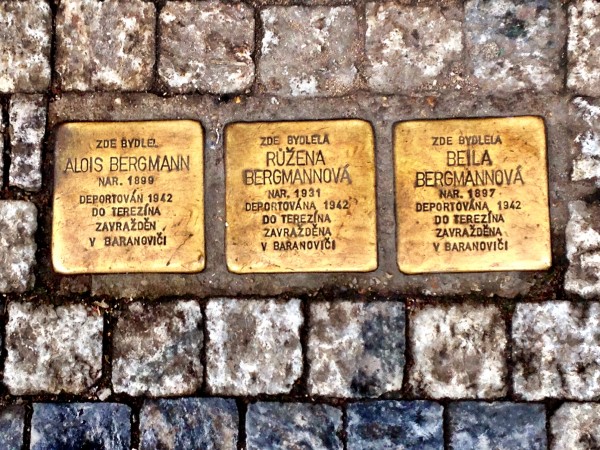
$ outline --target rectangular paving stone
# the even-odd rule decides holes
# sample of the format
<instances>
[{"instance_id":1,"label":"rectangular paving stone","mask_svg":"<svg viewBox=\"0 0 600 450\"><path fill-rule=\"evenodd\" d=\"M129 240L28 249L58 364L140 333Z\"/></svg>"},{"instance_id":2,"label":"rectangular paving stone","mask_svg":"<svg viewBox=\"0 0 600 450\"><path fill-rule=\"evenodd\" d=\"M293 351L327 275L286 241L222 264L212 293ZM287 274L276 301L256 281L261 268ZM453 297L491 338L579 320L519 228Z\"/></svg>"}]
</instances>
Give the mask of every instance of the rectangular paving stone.
<instances>
[{"instance_id":1,"label":"rectangular paving stone","mask_svg":"<svg viewBox=\"0 0 600 450\"><path fill-rule=\"evenodd\" d=\"M131 438L131 409L127 405L115 403L34 403L31 424L31 450L82 449L129 450Z\"/></svg>"},{"instance_id":2,"label":"rectangular paving stone","mask_svg":"<svg viewBox=\"0 0 600 450\"><path fill-rule=\"evenodd\" d=\"M478 402L459 402L448 405L449 429L449 449L454 450L479 450L484 448L497 449L526 450L547 450L546 421L546 412L543 404L532 404L501 402L488 403Z\"/></svg>"},{"instance_id":3,"label":"rectangular paving stone","mask_svg":"<svg viewBox=\"0 0 600 450\"><path fill-rule=\"evenodd\" d=\"M254 80L254 63L252 57L254 49L254 20L253 9L244 4L227 4L215 1L197 2L176 2L170 1L161 9L159 21L160 30L158 74L171 92L193 92L198 90L218 94L242 92L251 87Z\"/></svg>"},{"instance_id":4,"label":"rectangular paving stone","mask_svg":"<svg viewBox=\"0 0 600 450\"><path fill-rule=\"evenodd\" d=\"M132 303L118 313L113 335L113 351L112 382L115 392L134 396L147 395L153 396L190 395L202 386L203 369L200 356L203 343L202 316L201 308L196 301L185 300L158 304Z\"/></svg>"},{"instance_id":5,"label":"rectangular paving stone","mask_svg":"<svg viewBox=\"0 0 600 450\"><path fill-rule=\"evenodd\" d=\"M82 304L67 304L60 306L45 304L11 302L8 306L8 317L5 342L7 352L3 380L12 395L51 394L67 393L72 394L84 394L99 380L102 370L102 348L103 316Z\"/></svg>"},{"instance_id":6,"label":"rectangular paving stone","mask_svg":"<svg viewBox=\"0 0 600 450\"><path fill-rule=\"evenodd\" d=\"M96 90L113 91L137 91L149 89L153 80L153 70L155 59L155 7L153 3L140 0L64 0L60 2L56 19L56 59L55 68L58 74L60 89L68 91L92 91Z\"/></svg>"},{"instance_id":7,"label":"rectangular paving stone","mask_svg":"<svg viewBox=\"0 0 600 450\"><path fill-rule=\"evenodd\" d=\"M343 446L340 437L342 430L342 410L328 405L316 404L261 402L249 404L246 419L246 441L248 450L284 450L300 448L306 448L324 450L342 450Z\"/></svg>"},{"instance_id":8,"label":"rectangular paving stone","mask_svg":"<svg viewBox=\"0 0 600 450\"><path fill-rule=\"evenodd\" d=\"M414 361L409 371L409 383L416 395L424 395L435 399L448 398L497 398L506 395L507 364L504 352L507 344L505 323L498 308L494 306L463 304L456 305L426 305L415 310L410 314L409 339Z\"/></svg>"},{"instance_id":9,"label":"rectangular paving stone","mask_svg":"<svg viewBox=\"0 0 600 450\"><path fill-rule=\"evenodd\" d=\"M360 40L357 15L352 6L319 7L291 6L289 7L269 7L261 10L262 25L264 29L260 59L258 63L258 79L267 93L290 97L343 95L355 88L358 80L357 64L360 47Z\"/></svg>"},{"instance_id":10,"label":"rectangular paving stone","mask_svg":"<svg viewBox=\"0 0 600 450\"><path fill-rule=\"evenodd\" d=\"M26 416L25 406L21 405L10 405L0 408L0 447L4 450L21 450L23 446L23 442L25 425L25 414Z\"/></svg>"},{"instance_id":11,"label":"rectangular paving stone","mask_svg":"<svg viewBox=\"0 0 600 450\"><path fill-rule=\"evenodd\" d=\"M457 4L443 7L435 6L416 6L402 5L396 2L367 3L366 10L367 21L366 42L366 52L367 60L365 75L369 88L375 92L388 93L404 92L411 93L418 89L433 88L441 89L443 84L451 80L450 71L459 71L463 56L462 21L463 17L462 8Z\"/></svg>"},{"instance_id":12,"label":"rectangular paving stone","mask_svg":"<svg viewBox=\"0 0 600 450\"><path fill-rule=\"evenodd\" d=\"M20 293L32 288L35 282L34 267L36 262L35 257L37 246L35 240L35 233L37 229L37 209L33 203L25 201L1 200L0 205L0 244L0 292L5 293L15 292Z\"/></svg>"},{"instance_id":13,"label":"rectangular paving stone","mask_svg":"<svg viewBox=\"0 0 600 450\"><path fill-rule=\"evenodd\" d=\"M11 153L11 162L9 172L9 184L30 191L37 191L41 188L42 182L41 166L42 162L42 148L46 127L46 98L42 95L34 95L18 94L12 96L10 100L9 113Z\"/></svg>"},{"instance_id":14,"label":"rectangular paving stone","mask_svg":"<svg viewBox=\"0 0 600 450\"><path fill-rule=\"evenodd\" d=\"M144 402L140 414L140 450L162 449L167 450L200 448L204 449L237 450L238 428L238 412L235 400L219 398L183 398L175 400L167 400L163 399Z\"/></svg>"},{"instance_id":15,"label":"rectangular paving stone","mask_svg":"<svg viewBox=\"0 0 600 450\"><path fill-rule=\"evenodd\" d=\"M348 450L378 450L383 449L424 450L440 450L444 448L443 416L443 408L439 403L417 400L419 401L384 401L352 403L348 406L347 445Z\"/></svg>"},{"instance_id":16,"label":"rectangular paving stone","mask_svg":"<svg viewBox=\"0 0 600 450\"><path fill-rule=\"evenodd\" d=\"M405 322L404 305L399 302L355 302L336 300L330 303L310 303L310 328L308 342L308 358L310 366L308 381L308 389L311 395L339 397L378 397L388 392L401 390L402 386L405 358Z\"/></svg>"},{"instance_id":17,"label":"rectangular paving stone","mask_svg":"<svg viewBox=\"0 0 600 450\"><path fill-rule=\"evenodd\" d=\"M206 354L207 364L207 381L209 392L218 394L235 395L280 394L289 392L302 373L302 352L299 333L303 320L300 308L300 301L296 299L276 301L272 300L215 299L209 301L206 311L208 338Z\"/></svg>"},{"instance_id":18,"label":"rectangular paving stone","mask_svg":"<svg viewBox=\"0 0 600 450\"><path fill-rule=\"evenodd\" d=\"M567 56L568 61L567 70L567 87L572 91L581 95L596 96L600 95L600 72L597 67L600 56L600 50L597 43L600 38L600 4L593 0L577 0L570 3L568 7L568 33Z\"/></svg>"},{"instance_id":19,"label":"rectangular paving stone","mask_svg":"<svg viewBox=\"0 0 600 450\"><path fill-rule=\"evenodd\" d=\"M564 403L554 413L550 419L550 429L552 438L550 448L552 450L583 450L600 448L600 405L597 403Z\"/></svg>"},{"instance_id":20,"label":"rectangular paving stone","mask_svg":"<svg viewBox=\"0 0 600 450\"><path fill-rule=\"evenodd\" d=\"M596 400L600 395L600 336L598 332L600 325L600 304L595 302L577 303L562 301L547 301L543 303L522 303L517 305L513 318L512 328L513 386L515 394L528 401L542 400L548 398L583 400Z\"/></svg>"},{"instance_id":21,"label":"rectangular paving stone","mask_svg":"<svg viewBox=\"0 0 600 450\"><path fill-rule=\"evenodd\" d=\"M42 92L48 88L51 76L50 59L51 36L52 30L52 13L48 2L43 0L27 0L23 1L0 1L0 93L29 92Z\"/></svg>"}]
</instances>

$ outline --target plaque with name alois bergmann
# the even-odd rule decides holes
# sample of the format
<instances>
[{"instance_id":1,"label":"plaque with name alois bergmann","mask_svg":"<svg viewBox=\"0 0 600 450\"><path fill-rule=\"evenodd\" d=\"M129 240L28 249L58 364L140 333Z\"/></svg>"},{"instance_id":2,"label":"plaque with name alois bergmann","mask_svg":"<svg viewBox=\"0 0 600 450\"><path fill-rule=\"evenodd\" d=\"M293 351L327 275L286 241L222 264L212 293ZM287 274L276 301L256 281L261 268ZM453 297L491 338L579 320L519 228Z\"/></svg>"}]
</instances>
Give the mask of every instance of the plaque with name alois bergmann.
<instances>
[{"instance_id":1,"label":"plaque with name alois bergmann","mask_svg":"<svg viewBox=\"0 0 600 450\"><path fill-rule=\"evenodd\" d=\"M61 125L57 131L55 151L52 257L55 271L66 274L132 272L199 272L205 265L203 180L203 131L199 122L183 121L70 123Z\"/></svg>"},{"instance_id":2,"label":"plaque with name alois bergmann","mask_svg":"<svg viewBox=\"0 0 600 450\"><path fill-rule=\"evenodd\" d=\"M226 155L226 257L229 270L238 273L371 271L377 267L375 179L374 138L371 124L360 120L330 120L326 121L241 123L227 125L225 133Z\"/></svg>"},{"instance_id":3,"label":"plaque with name alois bergmann","mask_svg":"<svg viewBox=\"0 0 600 450\"><path fill-rule=\"evenodd\" d=\"M539 270L551 267L551 257L545 127L542 117L524 117L411 121L398 123L394 129L398 262L400 270L405 273L494 271L511 270Z\"/></svg>"}]
</instances>

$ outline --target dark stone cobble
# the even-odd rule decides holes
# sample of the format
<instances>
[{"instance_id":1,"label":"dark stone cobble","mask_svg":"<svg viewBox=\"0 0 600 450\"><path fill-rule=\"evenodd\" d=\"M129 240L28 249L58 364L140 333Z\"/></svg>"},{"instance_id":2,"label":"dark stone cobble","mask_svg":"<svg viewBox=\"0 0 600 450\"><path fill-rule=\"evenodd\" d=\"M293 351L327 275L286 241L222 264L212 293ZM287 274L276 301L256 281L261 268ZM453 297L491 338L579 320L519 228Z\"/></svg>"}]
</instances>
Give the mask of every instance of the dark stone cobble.
<instances>
[{"instance_id":1,"label":"dark stone cobble","mask_svg":"<svg viewBox=\"0 0 600 450\"><path fill-rule=\"evenodd\" d=\"M0 408L0 447L4 450L19 450L23 447L23 442L25 422L25 406L14 405Z\"/></svg>"}]
</instances>

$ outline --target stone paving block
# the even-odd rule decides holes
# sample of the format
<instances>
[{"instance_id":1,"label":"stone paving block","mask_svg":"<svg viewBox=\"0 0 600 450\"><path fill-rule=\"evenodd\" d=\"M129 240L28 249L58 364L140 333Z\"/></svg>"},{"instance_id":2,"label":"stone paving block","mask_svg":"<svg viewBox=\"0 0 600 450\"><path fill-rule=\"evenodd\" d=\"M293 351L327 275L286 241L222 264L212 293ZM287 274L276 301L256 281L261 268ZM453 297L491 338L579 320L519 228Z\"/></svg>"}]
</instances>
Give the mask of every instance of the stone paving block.
<instances>
[{"instance_id":1,"label":"stone paving block","mask_svg":"<svg viewBox=\"0 0 600 450\"><path fill-rule=\"evenodd\" d=\"M112 382L115 391L135 396L140 395L162 396L191 394L202 386L203 369L200 356L203 343L202 314L199 304L195 301L179 301L166 303L145 305L140 302L133 303L119 313L113 335L113 359Z\"/></svg>"},{"instance_id":2,"label":"stone paving block","mask_svg":"<svg viewBox=\"0 0 600 450\"><path fill-rule=\"evenodd\" d=\"M561 55L566 39L566 15L559 0L502 0L498 1L476 0L467 0L465 7L465 22L467 53L470 59L471 73L477 83L487 92L510 92L527 89L538 91L552 90L557 91L561 89L563 81L563 73L561 67Z\"/></svg>"},{"instance_id":3,"label":"stone paving block","mask_svg":"<svg viewBox=\"0 0 600 450\"><path fill-rule=\"evenodd\" d=\"M581 450L596 449L600 448L600 404L594 403L564 403L553 415L550 420L550 426L552 438L550 446L551 450Z\"/></svg>"},{"instance_id":4,"label":"stone paving block","mask_svg":"<svg viewBox=\"0 0 600 450\"><path fill-rule=\"evenodd\" d=\"M415 450L440 450L444 448L443 424L443 407L437 403L426 401L378 401L366 403L356 403L348 405L348 431L347 444L348 450L369 450L392 449Z\"/></svg>"},{"instance_id":5,"label":"stone paving block","mask_svg":"<svg viewBox=\"0 0 600 450\"><path fill-rule=\"evenodd\" d=\"M505 402L484 403L480 402L459 402L448 405L449 427L449 449L454 450L507 449L514 450L546 450L547 445L545 408L543 404L524 404Z\"/></svg>"},{"instance_id":6,"label":"stone paving block","mask_svg":"<svg viewBox=\"0 0 600 450\"><path fill-rule=\"evenodd\" d=\"M417 395L424 395L436 398L497 398L506 394L506 382L507 370L505 356L506 338L505 323L497 307L465 304L456 305L425 306L415 311L410 317L409 338L414 360L414 364L409 373L410 384Z\"/></svg>"},{"instance_id":7,"label":"stone paving block","mask_svg":"<svg viewBox=\"0 0 600 450\"><path fill-rule=\"evenodd\" d=\"M201 448L206 449L233 450L237 449L238 429L238 413L235 401L230 399L214 398L185 398L174 400L145 401L140 414L140 450L161 449L167 450Z\"/></svg>"},{"instance_id":8,"label":"stone paving block","mask_svg":"<svg viewBox=\"0 0 600 450\"><path fill-rule=\"evenodd\" d=\"M114 403L34 403L31 427L31 450L82 449L124 450L130 450L131 416L131 410L127 405Z\"/></svg>"},{"instance_id":9,"label":"stone paving block","mask_svg":"<svg viewBox=\"0 0 600 450\"><path fill-rule=\"evenodd\" d=\"M572 160L573 167L571 175L571 180L577 182L593 181L597 187L600 187L600 102L596 99L577 97L571 102L569 111L570 115L574 120L570 127L571 131L574 136L573 144L574 156Z\"/></svg>"},{"instance_id":10,"label":"stone paving block","mask_svg":"<svg viewBox=\"0 0 600 450\"><path fill-rule=\"evenodd\" d=\"M153 3L139 0L61 0L56 20L56 70L59 76L61 89L79 91L102 90L115 91L119 90L132 91L146 90L152 85L155 57L155 7Z\"/></svg>"},{"instance_id":11,"label":"stone paving block","mask_svg":"<svg viewBox=\"0 0 600 450\"><path fill-rule=\"evenodd\" d=\"M61 393L78 394L84 393L100 378L102 367L102 345L103 317L81 304L70 304L59 306L44 304L11 302L8 307L8 321L6 325L6 341L7 357L4 370L4 382L12 395L25 395L39 393L57 394Z\"/></svg>"},{"instance_id":12,"label":"stone paving block","mask_svg":"<svg viewBox=\"0 0 600 450\"><path fill-rule=\"evenodd\" d=\"M12 405L0 408L0 447L4 450L20 450L23 445L23 439L25 424L25 407L21 405Z\"/></svg>"},{"instance_id":13,"label":"stone paving block","mask_svg":"<svg viewBox=\"0 0 600 450\"><path fill-rule=\"evenodd\" d=\"M360 47L357 15L354 9L348 6L330 7L314 7L293 6L289 7L271 7L260 10L264 30L260 60L258 64L258 77L264 88L268 93L290 97L343 95L355 87L357 80L357 60Z\"/></svg>"},{"instance_id":14,"label":"stone paving block","mask_svg":"<svg viewBox=\"0 0 600 450\"><path fill-rule=\"evenodd\" d=\"M568 61L567 72L567 87L578 94L593 96L600 96L600 72L597 67L600 56L600 4L593 0L577 0L570 3L568 10L568 24L569 30L567 48L567 57Z\"/></svg>"},{"instance_id":15,"label":"stone paving block","mask_svg":"<svg viewBox=\"0 0 600 450\"><path fill-rule=\"evenodd\" d=\"M46 125L46 101L43 95L28 94L18 94L11 97L9 110L11 153L11 163L9 171L9 184L30 191L37 191L41 188L42 180L41 170L42 148Z\"/></svg>"},{"instance_id":16,"label":"stone paving block","mask_svg":"<svg viewBox=\"0 0 600 450\"><path fill-rule=\"evenodd\" d=\"M34 204L26 201L19 201L5 200L0 202L0 293L7 293L14 292L21 293L33 287L35 280L33 269L37 247L35 240L35 233L37 229L37 209Z\"/></svg>"},{"instance_id":17,"label":"stone paving block","mask_svg":"<svg viewBox=\"0 0 600 450\"><path fill-rule=\"evenodd\" d=\"M302 449L325 450L342 450L343 446L340 437L342 430L342 411L335 407L319 404L285 403L276 403L260 402L249 405L246 418L247 450L285 450Z\"/></svg>"},{"instance_id":18,"label":"stone paving block","mask_svg":"<svg viewBox=\"0 0 600 450\"><path fill-rule=\"evenodd\" d=\"M560 301L549 301L544 303L518 304L513 317L512 335L513 345L513 381L515 394L529 401L550 398L587 400L600 398L600 315L600 303L575 303Z\"/></svg>"},{"instance_id":19,"label":"stone paving block","mask_svg":"<svg viewBox=\"0 0 600 450\"><path fill-rule=\"evenodd\" d=\"M370 303L343 301L336 301L329 303L310 303L310 326L308 346L308 357L310 364L308 387L311 395L346 397L376 397L390 391L399 391L402 387L404 365L405 337L405 320L404 305L399 302L374 302Z\"/></svg>"},{"instance_id":20,"label":"stone paving block","mask_svg":"<svg viewBox=\"0 0 600 450\"><path fill-rule=\"evenodd\" d=\"M159 75L169 90L176 92L191 92L199 90L217 94L224 94L244 91L252 86L254 78L254 63L252 57L254 49L254 17L252 8L242 3L226 4L215 1L205 2L168 2L160 12Z\"/></svg>"},{"instance_id":21,"label":"stone paving block","mask_svg":"<svg viewBox=\"0 0 600 450\"><path fill-rule=\"evenodd\" d=\"M27 0L23 1L0 1L0 93L29 92L41 92L49 87L51 75L50 56L52 25L51 10L47 1L39 0Z\"/></svg>"},{"instance_id":22,"label":"stone paving block","mask_svg":"<svg viewBox=\"0 0 600 450\"><path fill-rule=\"evenodd\" d=\"M285 301L265 300L215 299L208 303L206 313L208 335L207 350L207 382L210 392L231 395L248 395L288 393L302 373L302 352L299 333L303 320L300 308L300 300L294 299Z\"/></svg>"},{"instance_id":23,"label":"stone paving block","mask_svg":"<svg viewBox=\"0 0 600 450\"><path fill-rule=\"evenodd\" d=\"M367 20L366 43L367 64L365 70L365 74L368 85L373 91L385 93L405 92L410 93L417 89L436 86L438 82L448 79L454 63L461 61L463 48L461 8L457 5L443 8L439 6L408 6L390 2L385 3L368 3L366 9Z\"/></svg>"}]
</instances>

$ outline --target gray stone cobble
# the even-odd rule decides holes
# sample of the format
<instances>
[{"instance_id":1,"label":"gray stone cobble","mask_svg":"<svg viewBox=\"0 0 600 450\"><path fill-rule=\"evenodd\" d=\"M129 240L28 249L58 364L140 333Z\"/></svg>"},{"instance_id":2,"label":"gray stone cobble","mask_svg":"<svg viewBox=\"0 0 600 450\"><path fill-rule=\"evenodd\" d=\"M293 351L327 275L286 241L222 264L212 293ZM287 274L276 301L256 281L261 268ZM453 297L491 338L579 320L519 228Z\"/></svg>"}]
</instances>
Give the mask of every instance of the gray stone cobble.
<instances>
[{"instance_id":1,"label":"gray stone cobble","mask_svg":"<svg viewBox=\"0 0 600 450\"><path fill-rule=\"evenodd\" d=\"M61 0L56 20L56 37L57 41L56 60L56 70L60 79L60 85L63 90L87 91L100 90L113 91L117 90L136 91L148 89L152 85L155 56L155 7L153 3L140 0Z\"/></svg>"},{"instance_id":2,"label":"gray stone cobble","mask_svg":"<svg viewBox=\"0 0 600 450\"><path fill-rule=\"evenodd\" d=\"M448 405L449 429L449 449L455 450L505 449L518 450L547 450L546 421L546 414L544 404L524 404L505 402L486 403L480 402L459 402Z\"/></svg>"},{"instance_id":3,"label":"gray stone cobble","mask_svg":"<svg viewBox=\"0 0 600 450\"><path fill-rule=\"evenodd\" d=\"M303 448L317 450L342 450L343 446L340 437L342 430L342 411L331 406L318 404L260 402L249 405L246 420L247 450L289 450Z\"/></svg>"},{"instance_id":4,"label":"gray stone cobble","mask_svg":"<svg viewBox=\"0 0 600 450\"><path fill-rule=\"evenodd\" d=\"M184 398L175 400L158 400L145 402L140 413L140 450L161 449L167 450L201 448L206 449L233 450L237 449L238 429L238 413L235 401L219 398Z\"/></svg>"},{"instance_id":5,"label":"gray stone cobble","mask_svg":"<svg viewBox=\"0 0 600 450\"><path fill-rule=\"evenodd\" d=\"M563 72L561 68L561 55L566 38L566 16L559 0L540 1L536 0L504 0L500 1L468 0L465 5L465 20L466 42L470 63L470 72L477 84L486 92L511 92L526 89L539 91L550 90L557 91L561 89L563 82Z\"/></svg>"},{"instance_id":6,"label":"gray stone cobble","mask_svg":"<svg viewBox=\"0 0 600 450\"><path fill-rule=\"evenodd\" d=\"M450 80L452 70L459 71L463 48L462 13L458 5L452 5L448 7L432 6L409 6L391 2L384 3L368 3L366 9L367 22L366 39L366 52L367 60L365 75L369 88L376 92L388 93L405 92L410 93L423 88L430 88Z\"/></svg>"},{"instance_id":7,"label":"gray stone cobble","mask_svg":"<svg viewBox=\"0 0 600 450\"><path fill-rule=\"evenodd\" d=\"M391 391L399 391L402 387L404 365L405 335L405 323L404 305L399 302L374 302L370 303L342 301L336 301L331 303L314 303L310 305L310 326L308 346L308 358L310 365L308 384L310 395L345 397L376 397Z\"/></svg>"},{"instance_id":8,"label":"gray stone cobble","mask_svg":"<svg viewBox=\"0 0 600 450\"><path fill-rule=\"evenodd\" d=\"M85 449L130 450L131 416L131 410L127 405L115 403L34 403L31 424L31 450L68 450Z\"/></svg>"},{"instance_id":9,"label":"gray stone cobble","mask_svg":"<svg viewBox=\"0 0 600 450\"><path fill-rule=\"evenodd\" d=\"M437 403L426 401L379 401L375 402L354 403L348 406L347 445L348 450L369 450L392 449L417 450L439 450L444 447L443 428L443 407Z\"/></svg>"},{"instance_id":10,"label":"gray stone cobble","mask_svg":"<svg viewBox=\"0 0 600 450\"><path fill-rule=\"evenodd\" d=\"M551 434L552 438L550 446L551 450L584 450L600 448L600 404L594 403L564 403L552 416L550 420Z\"/></svg>"},{"instance_id":11,"label":"gray stone cobble","mask_svg":"<svg viewBox=\"0 0 600 450\"><path fill-rule=\"evenodd\" d=\"M357 15L354 9L346 6L332 7L314 7L292 6L290 7L271 7L261 10L261 19L264 30L260 59L258 63L258 79L268 93L291 97L343 95L356 86L358 80L357 59L360 46Z\"/></svg>"},{"instance_id":12,"label":"gray stone cobble","mask_svg":"<svg viewBox=\"0 0 600 450\"><path fill-rule=\"evenodd\" d=\"M37 247L34 236L37 229L37 209L33 203L22 201L0 200L0 258L0 293L16 292L21 293L33 287L35 280L33 269Z\"/></svg>"},{"instance_id":13,"label":"gray stone cobble","mask_svg":"<svg viewBox=\"0 0 600 450\"><path fill-rule=\"evenodd\" d=\"M24 303L11 302L8 306L8 317L5 342L7 353L4 370L4 382L13 396L40 393L60 394L58 393L83 394L100 378L102 367L102 343L103 317L81 304L70 304L56 307L48 304Z\"/></svg>"},{"instance_id":14,"label":"gray stone cobble","mask_svg":"<svg viewBox=\"0 0 600 450\"><path fill-rule=\"evenodd\" d=\"M124 393L135 396L141 395L160 396L191 394L201 387L203 370L200 358L203 341L201 308L196 301L178 301L168 303L144 305L140 302L131 303L124 311L119 313L113 336L113 360L112 381L115 392Z\"/></svg>"},{"instance_id":15,"label":"gray stone cobble","mask_svg":"<svg viewBox=\"0 0 600 450\"><path fill-rule=\"evenodd\" d=\"M37 191L41 188L42 182L41 165L43 140L46 126L46 100L43 95L33 95L19 94L11 97L9 110L11 154L11 162L9 174L9 184L30 191Z\"/></svg>"},{"instance_id":16,"label":"gray stone cobble","mask_svg":"<svg viewBox=\"0 0 600 450\"><path fill-rule=\"evenodd\" d=\"M252 57L254 49L254 22L253 9L241 3L227 4L215 1L205 2L168 2L160 14L159 75L170 91L177 92L192 92L198 90L219 94L242 92L251 87L254 80L254 63Z\"/></svg>"},{"instance_id":17,"label":"gray stone cobble","mask_svg":"<svg viewBox=\"0 0 600 450\"><path fill-rule=\"evenodd\" d=\"M541 304L518 304L513 317L512 333L513 337L513 358L514 364L513 383L515 393L527 401L541 400L548 398L587 400L600 398L600 336L597 331L600 326L600 303L573 303L561 301L549 301Z\"/></svg>"},{"instance_id":18,"label":"gray stone cobble","mask_svg":"<svg viewBox=\"0 0 600 450\"><path fill-rule=\"evenodd\" d=\"M50 53L52 26L52 16L50 7L47 1L32 0L24 1L0 1L0 93L29 92L42 92L49 86L51 73L50 62Z\"/></svg>"},{"instance_id":19,"label":"gray stone cobble","mask_svg":"<svg viewBox=\"0 0 600 450\"><path fill-rule=\"evenodd\" d=\"M497 307L479 305L462 304L447 306L427 305L413 312L410 317L409 338L415 364L409 372L410 384L417 395L425 395L434 398L496 398L505 395L507 389L506 385L507 369L504 352L507 342L505 324Z\"/></svg>"},{"instance_id":20,"label":"gray stone cobble","mask_svg":"<svg viewBox=\"0 0 600 450\"><path fill-rule=\"evenodd\" d=\"M600 57L600 49L598 45L600 41L600 4L593 0L577 0L570 3L568 10L568 23L569 29L567 49L568 66L567 75L567 87L578 94L593 96L600 96L600 72L597 65Z\"/></svg>"},{"instance_id":21,"label":"gray stone cobble","mask_svg":"<svg viewBox=\"0 0 600 450\"><path fill-rule=\"evenodd\" d=\"M25 423L25 407L20 405L12 405L0 408L0 447L4 450L20 450L23 446L23 442Z\"/></svg>"},{"instance_id":22,"label":"gray stone cobble","mask_svg":"<svg viewBox=\"0 0 600 450\"><path fill-rule=\"evenodd\" d=\"M300 309L300 301L296 299L282 301L268 300L215 299L208 302L206 314L208 336L207 349L207 382L209 390L213 393L236 395L280 394L289 392L302 373L302 352L299 334L303 319Z\"/></svg>"},{"instance_id":23,"label":"gray stone cobble","mask_svg":"<svg viewBox=\"0 0 600 450\"><path fill-rule=\"evenodd\" d=\"M575 182L580 182L593 181L597 187L600 187L600 105L597 99L577 97L571 102L569 112L573 122L571 129L574 136L572 145L575 153L572 162L573 166L571 174L571 180Z\"/></svg>"}]
</instances>

